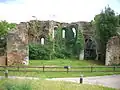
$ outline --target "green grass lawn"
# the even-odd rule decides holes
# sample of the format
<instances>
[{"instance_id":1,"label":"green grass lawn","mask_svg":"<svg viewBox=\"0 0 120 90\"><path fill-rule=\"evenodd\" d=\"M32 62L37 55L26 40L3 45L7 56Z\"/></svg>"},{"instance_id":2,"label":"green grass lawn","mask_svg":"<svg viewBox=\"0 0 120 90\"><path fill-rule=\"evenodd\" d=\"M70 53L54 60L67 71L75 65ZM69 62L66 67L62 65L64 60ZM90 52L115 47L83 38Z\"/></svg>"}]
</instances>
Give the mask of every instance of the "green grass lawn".
<instances>
[{"instance_id":1,"label":"green grass lawn","mask_svg":"<svg viewBox=\"0 0 120 90\"><path fill-rule=\"evenodd\" d=\"M79 84L70 82L56 81L39 80L17 80L19 79L13 80L8 79L10 80L5 79L7 80L1 80L0 83L0 90L114 90L116 89L101 86L93 85L83 84Z\"/></svg>"},{"instance_id":2,"label":"green grass lawn","mask_svg":"<svg viewBox=\"0 0 120 90\"><path fill-rule=\"evenodd\" d=\"M32 69L28 69L24 68L20 70L37 70L37 72L9 72L9 76L26 76L35 77L46 78L50 78L65 77L78 77L82 74L85 76L83 77L94 76L98 76L107 75L120 74L120 72L68 72L69 73L65 72L42 72L43 69L42 68L40 69L36 68ZM29 66L44 66L42 65L47 66L104 66L104 65L97 61L89 60L81 60L67 59L63 60L65 59L57 59L55 60L30 60L30 62ZM50 69L46 68L48 69L45 68L45 71L57 71L55 70L60 71L64 71L62 70L66 71L66 69L62 68L56 68L58 69L54 68ZM98 69L94 69L97 70L114 70L111 68L96 68ZM88 70L90 71L90 68L84 69L86 68L78 69L72 69L72 68L69 70ZM4 72L0 72L0 76L4 76ZM120 68L119 69L120 71Z\"/></svg>"},{"instance_id":3,"label":"green grass lawn","mask_svg":"<svg viewBox=\"0 0 120 90\"><path fill-rule=\"evenodd\" d=\"M98 61L92 60L82 60L68 59L56 59L54 60L30 60L30 64L29 65L37 66L41 66L45 65L49 66L47 65L51 66L49 65L54 66L63 66L67 65L72 66L86 66L99 65L104 65L102 64Z\"/></svg>"}]
</instances>

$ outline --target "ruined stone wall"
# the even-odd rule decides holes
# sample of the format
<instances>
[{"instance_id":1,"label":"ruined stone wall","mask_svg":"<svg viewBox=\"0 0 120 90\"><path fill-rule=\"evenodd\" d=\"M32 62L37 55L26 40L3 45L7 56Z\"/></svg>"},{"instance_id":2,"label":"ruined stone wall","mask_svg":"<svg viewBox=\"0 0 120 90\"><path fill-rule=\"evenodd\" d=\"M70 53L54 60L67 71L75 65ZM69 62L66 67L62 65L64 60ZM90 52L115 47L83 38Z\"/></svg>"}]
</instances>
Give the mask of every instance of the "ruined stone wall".
<instances>
[{"instance_id":1,"label":"ruined stone wall","mask_svg":"<svg viewBox=\"0 0 120 90\"><path fill-rule=\"evenodd\" d=\"M106 60L105 65L109 65L120 64L120 36L116 36L112 37L108 42L107 45L106 49L107 47L106 52Z\"/></svg>"},{"instance_id":2,"label":"ruined stone wall","mask_svg":"<svg viewBox=\"0 0 120 90\"><path fill-rule=\"evenodd\" d=\"M29 34L30 32L29 37L29 43L33 42L34 43L36 42L40 44L40 39L42 38L46 39L45 38L49 36L53 39L54 39L55 32L55 28L60 28L58 27L62 28L66 27L70 27L74 26L72 27L76 26L75 27L77 26L76 30L77 28L77 30L81 30L83 31L79 31L83 33L85 40L90 38L92 37L94 33L92 27L89 22L83 22L85 21L81 22L76 22L68 23L64 23L53 21L31 21L27 23L29 23ZM82 52L82 59L85 59L83 58L84 56L84 49ZM36 26L36 24L40 26L38 28L34 26ZM35 31L33 30L37 31L37 33L35 32L31 33L31 31ZM39 36L37 37L39 38L35 38L35 35ZM36 29L38 30L35 30Z\"/></svg>"},{"instance_id":3,"label":"ruined stone wall","mask_svg":"<svg viewBox=\"0 0 120 90\"><path fill-rule=\"evenodd\" d=\"M16 28L12 30L8 33L7 40L7 64L10 65L22 64L24 63L28 64L28 60L29 52L28 43L40 43L40 39L43 38L47 38L49 34L49 36L53 37L51 38L54 38L53 34L54 34L55 27L59 28L60 27L69 27L69 26L77 24L79 28L80 27L83 27L83 34L88 36L91 35L91 30L89 28L89 23L87 22L82 22L66 23L62 23L54 21L42 21L36 20L32 20L28 22L22 22L16 26ZM0 64L4 64L5 66L6 57L4 56L0 58Z\"/></svg>"},{"instance_id":4,"label":"ruined stone wall","mask_svg":"<svg viewBox=\"0 0 120 90\"><path fill-rule=\"evenodd\" d=\"M29 43L40 43L41 38L45 38L45 40L48 36L49 35L52 33L51 27L52 29L53 27L52 28L51 25L50 21L42 21L34 20L30 20L32 21L28 22L28 31Z\"/></svg>"},{"instance_id":5,"label":"ruined stone wall","mask_svg":"<svg viewBox=\"0 0 120 90\"><path fill-rule=\"evenodd\" d=\"M28 64L29 51L28 48L28 34L27 23L21 23L19 24L18 24L16 28L8 33L7 40L7 65L13 65L24 64Z\"/></svg>"},{"instance_id":6,"label":"ruined stone wall","mask_svg":"<svg viewBox=\"0 0 120 90\"><path fill-rule=\"evenodd\" d=\"M53 34L54 36L54 28L56 27L60 28L58 27L69 27L69 26L77 24L79 28L80 27L81 28L82 26L83 31L82 31L85 38L90 37L88 36L93 36L93 31L92 30L89 22L78 22L68 23L64 23L53 21L45 21L31 20L32 21L28 22L28 29L29 33L28 31L29 38L29 42L32 42L34 43L37 42L41 41L39 40L41 37L45 37L44 38L48 36L48 35L52 37L53 38L54 38ZM36 37L37 35L38 37L39 38ZM33 42L34 40L36 42Z\"/></svg>"}]
</instances>

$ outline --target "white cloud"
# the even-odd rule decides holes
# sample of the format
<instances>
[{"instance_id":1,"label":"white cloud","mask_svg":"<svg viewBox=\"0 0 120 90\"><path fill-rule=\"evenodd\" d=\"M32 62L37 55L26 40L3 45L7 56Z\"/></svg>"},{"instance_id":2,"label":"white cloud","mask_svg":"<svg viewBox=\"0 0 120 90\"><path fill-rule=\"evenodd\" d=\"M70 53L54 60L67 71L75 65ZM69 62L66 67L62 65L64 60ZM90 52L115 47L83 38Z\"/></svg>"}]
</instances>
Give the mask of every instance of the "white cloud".
<instances>
[{"instance_id":1,"label":"white cloud","mask_svg":"<svg viewBox=\"0 0 120 90\"><path fill-rule=\"evenodd\" d=\"M94 15L100 13L101 10L108 4L109 4L110 0L19 0L19 2L9 3L5 3L7 4L0 3L0 20L6 20L10 22L14 22L27 21L34 18L31 17L36 15L37 19L44 20L49 20L53 19L59 21L71 22L72 21L89 21L94 18Z\"/></svg>"}]
</instances>

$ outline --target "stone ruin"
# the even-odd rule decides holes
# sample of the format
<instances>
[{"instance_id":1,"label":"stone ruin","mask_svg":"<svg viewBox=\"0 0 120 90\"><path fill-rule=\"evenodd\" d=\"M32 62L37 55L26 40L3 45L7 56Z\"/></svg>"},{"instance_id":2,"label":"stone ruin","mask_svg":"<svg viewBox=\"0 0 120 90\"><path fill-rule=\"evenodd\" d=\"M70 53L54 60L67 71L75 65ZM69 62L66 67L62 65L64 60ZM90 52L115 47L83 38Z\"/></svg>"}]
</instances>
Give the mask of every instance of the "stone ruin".
<instances>
[{"instance_id":1,"label":"stone ruin","mask_svg":"<svg viewBox=\"0 0 120 90\"><path fill-rule=\"evenodd\" d=\"M29 49L28 45L29 41L31 43L40 43L42 38L46 39L46 38L48 35L52 37L54 40L54 36L53 33L55 33L56 28L60 27L64 28L67 27L76 26L76 25L81 28L82 26L83 30L82 32L83 34L85 39L89 38L87 37L92 37L93 33L93 31L92 30L89 22L82 22L84 21L79 22L67 23L62 23L54 21L42 21L36 20L32 20L28 22L21 22L21 23L16 25L16 28L12 30L8 33L7 40L7 53L6 57L4 56L2 56L0 61L2 61L5 64L3 64L0 62L0 64L4 65L6 64L9 65L26 64L28 64L29 56ZM87 54L86 49L85 52L83 50L81 57L82 55L82 58L80 59L84 59L84 54L86 52ZM89 52L88 54L90 54ZM4 61L3 59L4 57ZM37 37L38 36L40 37Z\"/></svg>"},{"instance_id":2,"label":"stone ruin","mask_svg":"<svg viewBox=\"0 0 120 90\"><path fill-rule=\"evenodd\" d=\"M106 49L107 47L106 52L106 58L105 65L116 65L120 64L120 36L116 36L112 37L108 42L107 45Z\"/></svg>"},{"instance_id":3,"label":"stone ruin","mask_svg":"<svg viewBox=\"0 0 120 90\"><path fill-rule=\"evenodd\" d=\"M29 61L29 49L28 44L31 43L41 43L41 41L44 37L45 40L47 36L52 36L53 40L54 38L53 33L55 33L56 28L61 27L64 29L64 28L69 26L73 26L77 25L79 27L77 28L82 28L82 32L85 40L85 44L84 51L82 53L82 58L80 59L87 59L91 58L91 56L95 55L94 57L96 57L96 52L98 53L97 48L95 43L95 39L93 39L94 31L92 27L89 22L85 22L79 21L81 22L66 23L62 23L54 21L44 21L32 20L28 22L22 22L19 24L17 24L16 28L12 30L8 33L7 40L7 53L6 57L5 55L0 57L0 65L15 65L24 64L28 65ZM119 59L120 57L120 44L117 43L115 43L120 41L120 40L116 39L117 37L113 40L113 38L108 42L106 54L106 65L113 64L116 62L116 64L118 64L120 63L118 59ZM115 42L113 42L115 40L117 41ZM114 61L114 60L116 60L117 58L117 61ZM117 56L118 54L119 56Z\"/></svg>"},{"instance_id":4,"label":"stone ruin","mask_svg":"<svg viewBox=\"0 0 120 90\"><path fill-rule=\"evenodd\" d=\"M7 65L15 65L24 64L28 65L28 62L29 58L28 60L29 55L28 44L28 34L27 23L19 23L21 24L17 25L17 27L9 32L7 38Z\"/></svg>"}]
</instances>

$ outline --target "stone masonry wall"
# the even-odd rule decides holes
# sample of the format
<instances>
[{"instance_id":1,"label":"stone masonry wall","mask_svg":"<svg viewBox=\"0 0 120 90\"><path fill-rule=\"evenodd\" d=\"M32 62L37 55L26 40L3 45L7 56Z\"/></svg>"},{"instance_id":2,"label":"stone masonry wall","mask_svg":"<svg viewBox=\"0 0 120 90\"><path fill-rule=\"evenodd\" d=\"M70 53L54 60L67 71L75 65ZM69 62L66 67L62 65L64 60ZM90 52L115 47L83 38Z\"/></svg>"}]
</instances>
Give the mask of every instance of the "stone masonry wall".
<instances>
[{"instance_id":1,"label":"stone masonry wall","mask_svg":"<svg viewBox=\"0 0 120 90\"><path fill-rule=\"evenodd\" d=\"M13 65L24 64L28 64L29 51L28 48L28 34L27 23L21 23L17 25L16 29L13 30L8 33L7 42L7 65Z\"/></svg>"},{"instance_id":2,"label":"stone masonry wall","mask_svg":"<svg viewBox=\"0 0 120 90\"><path fill-rule=\"evenodd\" d=\"M109 65L120 64L120 36L115 36L113 37L109 40L107 44L106 55L106 60L105 65Z\"/></svg>"},{"instance_id":3,"label":"stone masonry wall","mask_svg":"<svg viewBox=\"0 0 120 90\"><path fill-rule=\"evenodd\" d=\"M66 27L72 24L73 23L62 23L54 21L46 21L32 20L28 22L22 22L16 26L16 28L12 30L8 33L7 40L7 64L10 65L27 64L28 64L29 51L28 43L32 43L30 42L36 43L34 42L40 43L40 40L42 37L45 38L49 35L53 37L54 38L53 34L54 32L54 28L57 27ZM86 27L89 26L87 22L86 23L82 22L74 22L74 24L76 24L80 27L85 27L82 29L86 28L85 29L84 31L83 29L83 34L87 35L91 35L90 29L89 31ZM5 64L6 58L2 58L4 57L0 58L0 64L2 60L3 64ZM88 30L88 32L85 31Z\"/></svg>"}]
</instances>

